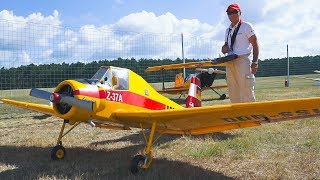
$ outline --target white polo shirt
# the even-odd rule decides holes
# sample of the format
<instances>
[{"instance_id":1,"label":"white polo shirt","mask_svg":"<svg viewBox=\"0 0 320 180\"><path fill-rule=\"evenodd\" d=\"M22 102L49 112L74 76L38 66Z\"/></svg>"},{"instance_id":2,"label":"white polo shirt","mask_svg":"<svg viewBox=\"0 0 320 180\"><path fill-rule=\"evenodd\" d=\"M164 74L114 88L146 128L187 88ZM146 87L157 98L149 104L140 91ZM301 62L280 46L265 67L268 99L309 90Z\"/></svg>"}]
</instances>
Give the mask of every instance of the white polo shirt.
<instances>
[{"instance_id":1,"label":"white polo shirt","mask_svg":"<svg viewBox=\"0 0 320 180\"><path fill-rule=\"evenodd\" d=\"M253 35L255 35L255 33L253 29L251 24L243 21L240 27L235 40L233 47L233 53L237 54L238 55L242 55L251 53L252 47L252 46L249 41L249 38ZM233 27L230 24L230 27L226 29L225 38L225 42L228 42L229 47L231 50L231 38L233 33L237 27L239 22ZM229 28L231 28L230 34L229 32Z\"/></svg>"}]
</instances>

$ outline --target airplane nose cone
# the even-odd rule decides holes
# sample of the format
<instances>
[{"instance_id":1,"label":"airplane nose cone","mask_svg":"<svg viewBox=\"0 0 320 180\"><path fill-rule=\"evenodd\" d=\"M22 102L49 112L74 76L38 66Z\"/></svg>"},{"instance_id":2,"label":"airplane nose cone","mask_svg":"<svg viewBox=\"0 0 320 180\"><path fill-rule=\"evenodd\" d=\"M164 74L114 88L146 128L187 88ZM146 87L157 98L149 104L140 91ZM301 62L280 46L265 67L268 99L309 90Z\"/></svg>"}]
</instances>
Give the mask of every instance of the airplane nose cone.
<instances>
[{"instance_id":1,"label":"airplane nose cone","mask_svg":"<svg viewBox=\"0 0 320 180\"><path fill-rule=\"evenodd\" d=\"M54 103L58 103L60 101L60 97L58 93L52 93L50 96L50 101Z\"/></svg>"},{"instance_id":2,"label":"airplane nose cone","mask_svg":"<svg viewBox=\"0 0 320 180\"><path fill-rule=\"evenodd\" d=\"M214 73L214 69L212 68L208 68L208 72L209 74L213 74Z\"/></svg>"}]
</instances>

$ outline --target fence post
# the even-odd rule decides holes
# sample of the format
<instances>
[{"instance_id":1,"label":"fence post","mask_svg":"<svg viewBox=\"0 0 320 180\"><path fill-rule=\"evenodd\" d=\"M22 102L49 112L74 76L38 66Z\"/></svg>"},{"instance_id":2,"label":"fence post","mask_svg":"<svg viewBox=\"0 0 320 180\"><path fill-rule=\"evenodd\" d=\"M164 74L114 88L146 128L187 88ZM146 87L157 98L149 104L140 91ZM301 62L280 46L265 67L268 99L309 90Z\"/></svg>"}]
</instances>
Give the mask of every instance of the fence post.
<instances>
[{"instance_id":1,"label":"fence post","mask_svg":"<svg viewBox=\"0 0 320 180\"><path fill-rule=\"evenodd\" d=\"M291 86L290 85L289 76L290 78L290 69L289 65L290 65L289 59L289 55L288 44L287 45L287 81L285 82L288 82L284 85L287 87Z\"/></svg>"},{"instance_id":2,"label":"fence post","mask_svg":"<svg viewBox=\"0 0 320 180\"><path fill-rule=\"evenodd\" d=\"M184 52L184 44L183 37L183 33L181 33L181 41L182 45L181 43L182 47L182 57L183 63L185 63ZM185 80L186 76L186 74L185 76L186 72L184 67L183 69L183 76Z\"/></svg>"}]
</instances>

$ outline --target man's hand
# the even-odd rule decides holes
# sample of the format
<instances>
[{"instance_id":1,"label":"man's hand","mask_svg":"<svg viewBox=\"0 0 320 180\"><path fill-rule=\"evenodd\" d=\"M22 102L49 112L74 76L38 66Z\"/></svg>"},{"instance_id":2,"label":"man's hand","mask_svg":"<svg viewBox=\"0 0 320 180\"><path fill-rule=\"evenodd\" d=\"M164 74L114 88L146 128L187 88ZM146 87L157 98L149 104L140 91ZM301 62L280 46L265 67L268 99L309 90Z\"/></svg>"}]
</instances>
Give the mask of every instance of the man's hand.
<instances>
[{"instance_id":1,"label":"man's hand","mask_svg":"<svg viewBox=\"0 0 320 180\"><path fill-rule=\"evenodd\" d=\"M224 54L228 53L230 50L226 42L222 47L221 52Z\"/></svg>"},{"instance_id":2,"label":"man's hand","mask_svg":"<svg viewBox=\"0 0 320 180\"><path fill-rule=\"evenodd\" d=\"M258 64L256 63L252 63L251 66L251 72L252 74L256 74L258 68Z\"/></svg>"}]
</instances>

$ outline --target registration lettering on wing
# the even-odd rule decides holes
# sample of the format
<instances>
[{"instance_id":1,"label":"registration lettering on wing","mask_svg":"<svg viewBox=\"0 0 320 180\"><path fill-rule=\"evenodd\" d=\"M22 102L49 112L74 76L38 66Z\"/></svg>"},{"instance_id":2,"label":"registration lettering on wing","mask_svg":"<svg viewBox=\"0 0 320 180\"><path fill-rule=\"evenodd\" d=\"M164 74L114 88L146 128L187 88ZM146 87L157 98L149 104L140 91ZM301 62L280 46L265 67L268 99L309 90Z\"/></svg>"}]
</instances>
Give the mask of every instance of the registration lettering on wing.
<instances>
[{"instance_id":1,"label":"registration lettering on wing","mask_svg":"<svg viewBox=\"0 0 320 180\"><path fill-rule=\"evenodd\" d=\"M230 122L249 121L262 121L277 120L281 120L293 118L305 118L309 117L318 116L320 115L320 110L316 108L312 109L303 109L294 111L290 111L278 112L277 113L272 115L268 114L258 114L246 115L242 115L234 117L223 117L222 119L226 122Z\"/></svg>"}]
</instances>

